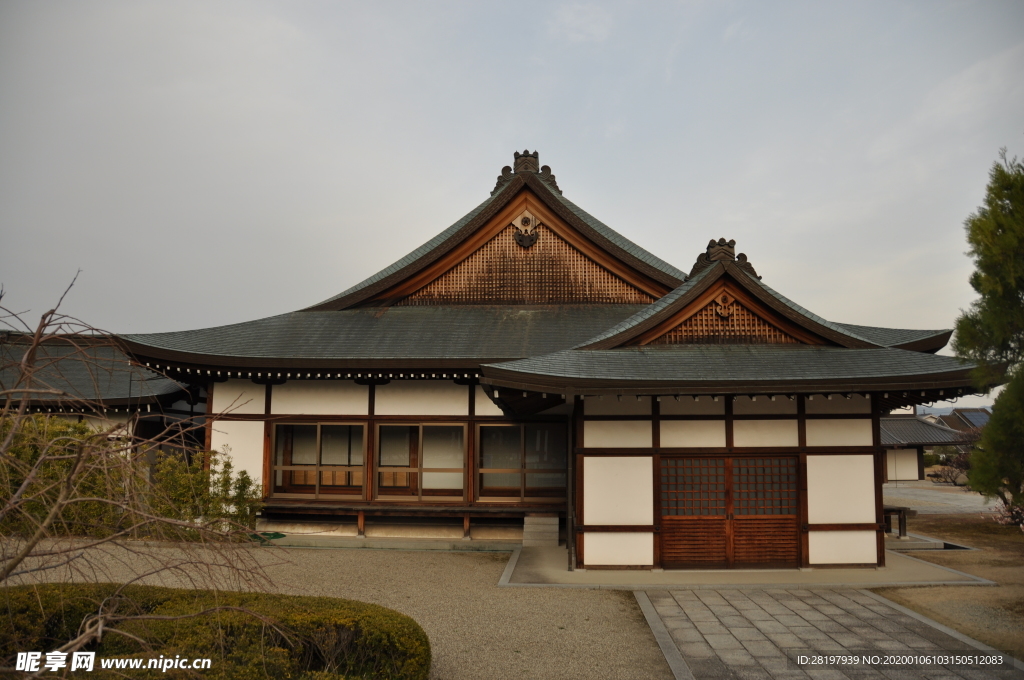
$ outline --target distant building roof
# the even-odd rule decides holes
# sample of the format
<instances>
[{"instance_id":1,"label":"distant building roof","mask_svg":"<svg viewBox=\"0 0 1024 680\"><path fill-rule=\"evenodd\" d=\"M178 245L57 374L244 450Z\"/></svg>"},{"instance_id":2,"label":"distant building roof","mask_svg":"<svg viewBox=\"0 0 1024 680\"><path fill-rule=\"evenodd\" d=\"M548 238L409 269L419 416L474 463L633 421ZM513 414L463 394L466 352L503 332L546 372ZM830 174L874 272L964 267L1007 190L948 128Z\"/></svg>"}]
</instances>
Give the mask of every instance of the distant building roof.
<instances>
[{"instance_id":1,"label":"distant building roof","mask_svg":"<svg viewBox=\"0 0 1024 680\"><path fill-rule=\"evenodd\" d=\"M963 432L929 422L922 417L911 415L882 416L880 423L881 445L886 446L912 446L951 445L963 443L965 439Z\"/></svg>"},{"instance_id":2,"label":"distant building roof","mask_svg":"<svg viewBox=\"0 0 1024 680\"><path fill-rule=\"evenodd\" d=\"M971 431L983 428L988 422L991 415L990 411L985 408L955 408L950 414L938 417L945 426L961 431Z\"/></svg>"}]
</instances>

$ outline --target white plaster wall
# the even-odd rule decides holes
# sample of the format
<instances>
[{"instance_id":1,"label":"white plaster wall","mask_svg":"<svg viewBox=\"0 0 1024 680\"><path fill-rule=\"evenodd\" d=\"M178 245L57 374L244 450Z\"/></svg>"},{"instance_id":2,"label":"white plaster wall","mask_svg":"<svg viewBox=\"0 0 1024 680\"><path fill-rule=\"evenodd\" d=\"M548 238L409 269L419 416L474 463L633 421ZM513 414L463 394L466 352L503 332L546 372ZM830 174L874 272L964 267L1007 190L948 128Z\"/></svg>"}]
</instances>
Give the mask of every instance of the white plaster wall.
<instances>
[{"instance_id":1,"label":"white plaster wall","mask_svg":"<svg viewBox=\"0 0 1024 680\"><path fill-rule=\"evenodd\" d=\"M877 564L877 552L876 533L872 531L810 531L809 536L809 564Z\"/></svg>"},{"instance_id":2,"label":"white plaster wall","mask_svg":"<svg viewBox=\"0 0 1024 680\"><path fill-rule=\"evenodd\" d=\"M875 522L875 488L873 455L807 455L808 519L809 524L866 523Z\"/></svg>"},{"instance_id":3,"label":"white plaster wall","mask_svg":"<svg viewBox=\"0 0 1024 680\"><path fill-rule=\"evenodd\" d=\"M858 395L853 395L849 400L844 396L836 395L830 400L824 395L810 395L805 402L805 412L809 414L871 414L871 398Z\"/></svg>"},{"instance_id":4,"label":"white plaster wall","mask_svg":"<svg viewBox=\"0 0 1024 680\"><path fill-rule=\"evenodd\" d=\"M606 525L653 525L653 460L651 456L619 457L586 456L583 467L583 524Z\"/></svg>"},{"instance_id":5,"label":"white plaster wall","mask_svg":"<svg viewBox=\"0 0 1024 680\"><path fill-rule=\"evenodd\" d=\"M671 421L661 420L660 442L662 447L726 447L726 433L724 420L710 421L691 420L681 421Z\"/></svg>"},{"instance_id":6,"label":"white plaster wall","mask_svg":"<svg viewBox=\"0 0 1024 680\"><path fill-rule=\"evenodd\" d=\"M260 421L218 421L213 424L211 440L211 448L216 451L225 451L227 446L235 471L244 470L257 482L262 480L264 456L264 423Z\"/></svg>"},{"instance_id":7,"label":"white plaster wall","mask_svg":"<svg viewBox=\"0 0 1024 680\"><path fill-rule=\"evenodd\" d=\"M479 416L502 416L504 415L500 408L497 407L484 391L484 387L477 385L475 392L475 413Z\"/></svg>"},{"instance_id":8,"label":"white plaster wall","mask_svg":"<svg viewBox=\"0 0 1024 680\"><path fill-rule=\"evenodd\" d=\"M584 537L584 561L586 566L641 566L654 565L653 533L611 532L585 532Z\"/></svg>"},{"instance_id":9,"label":"white plaster wall","mask_svg":"<svg viewBox=\"0 0 1024 680\"><path fill-rule=\"evenodd\" d=\"M794 447L799 445L798 424L796 420L734 420L733 425L733 438L735 447L758 447L781 446Z\"/></svg>"},{"instance_id":10,"label":"white plaster wall","mask_svg":"<svg viewBox=\"0 0 1024 680\"><path fill-rule=\"evenodd\" d=\"M886 451L887 467L887 474L889 481L909 481L918 480L918 458L916 449L889 449Z\"/></svg>"},{"instance_id":11,"label":"white plaster wall","mask_svg":"<svg viewBox=\"0 0 1024 680\"><path fill-rule=\"evenodd\" d=\"M695 400L688 396L681 396L677 402L673 397L666 396L661 398L660 405L660 412L664 415L724 415L725 409L724 398L720 397L718 401L714 401L712 396L700 396Z\"/></svg>"},{"instance_id":12,"label":"white plaster wall","mask_svg":"<svg viewBox=\"0 0 1024 680\"><path fill-rule=\"evenodd\" d=\"M872 429L872 423L870 419L830 419L814 420L808 419L806 423L807 446L873 446Z\"/></svg>"},{"instance_id":13,"label":"white plaster wall","mask_svg":"<svg viewBox=\"0 0 1024 680\"><path fill-rule=\"evenodd\" d=\"M773 402L769 396L760 395L755 398L748 396L737 396L733 402L733 412L738 415L771 414L797 414L797 402L785 396L777 396Z\"/></svg>"},{"instance_id":14,"label":"white plaster wall","mask_svg":"<svg viewBox=\"0 0 1024 680\"><path fill-rule=\"evenodd\" d=\"M614 396L606 395L602 397L588 397L583 400L583 410L585 415L651 415L651 397L643 396L639 400L634 396L626 395L622 396L621 400Z\"/></svg>"},{"instance_id":15,"label":"white plaster wall","mask_svg":"<svg viewBox=\"0 0 1024 680\"><path fill-rule=\"evenodd\" d=\"M271 390L271 413L278 414L366 415L368 411L369 386L355 384L351 381L290 381L284 384L274 386Z\"/></svg>"},{"instance_id":16,"label":"white plaster wall","mask_svg":"<svg viewBox=\"0 0 1024 680\"><path fill-rule=\"evenodd\" d=\"M224 382L214 384L212 409L215 414L229 412L233 414L264 414L266 390L264 385L256 385L251 380L235 379L230 379Z\"/></svg>"},{"instance_id":17,"label":"white plaster wall","mask_svg":"<svg viewBox=\"0 0 1024 680\"><path fill-rule=\"evenodd\" d=\"M652 423L648 421L584 421L584 446L588 448L650 448L652 444Z\"/></svg>"},{"instance_id":18,"label":"white plaster wall","mask_svg":"<svg viewBox=\"0 0 1024 680\"><path fill-rule=\"evenodd\" d=\"M376 387L375 398L375 415L439 415L468 416L468 402L469 396L468 387L445 381L417 381L413 382L394 382Z\"/></svg>"}]
</instances>

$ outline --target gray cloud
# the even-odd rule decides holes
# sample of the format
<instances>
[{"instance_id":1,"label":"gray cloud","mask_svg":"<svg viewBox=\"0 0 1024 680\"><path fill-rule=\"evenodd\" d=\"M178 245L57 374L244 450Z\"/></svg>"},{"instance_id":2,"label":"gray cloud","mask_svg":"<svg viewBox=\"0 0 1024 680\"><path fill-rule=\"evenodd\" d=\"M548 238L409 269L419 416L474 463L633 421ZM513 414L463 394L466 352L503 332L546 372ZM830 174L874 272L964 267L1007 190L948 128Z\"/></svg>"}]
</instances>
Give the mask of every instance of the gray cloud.
<instances>
[{"instance_id":1,"label":"gray cloud","mask_svg":"<svg viewBox=\"0 0 1024 680\"><path fill-rule=\"evenodd\" d=\"M1024 6L1017 3L761 3L636 5L631 3L397 4L245 2L97 3L0 3L0 276L10 305L37 314L48 307L79 268L84 272L68 300L67 311L113 331L160 331L237 322L298 308L327 297L385 266L440 231L482 200L514 149L537 148L570 198L636 242L685 269L710 237L734 237L770 285L828 318L855 323L932 328L947 327L973 297L961 223L981 201L989 169L1000 147L1023 153Z\"/></svg>"}]
</instances>

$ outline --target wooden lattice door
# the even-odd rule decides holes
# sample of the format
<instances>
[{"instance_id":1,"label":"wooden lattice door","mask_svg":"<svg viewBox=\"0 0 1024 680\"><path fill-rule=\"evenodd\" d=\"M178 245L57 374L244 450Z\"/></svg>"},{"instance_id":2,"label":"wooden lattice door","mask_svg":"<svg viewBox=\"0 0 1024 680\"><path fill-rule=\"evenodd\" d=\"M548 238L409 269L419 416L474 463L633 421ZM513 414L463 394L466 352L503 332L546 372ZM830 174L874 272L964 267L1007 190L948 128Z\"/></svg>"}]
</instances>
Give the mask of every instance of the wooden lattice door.
<instances>
[{"instance_id":1,"label":"wooden lattice door","mask_svg":"<svg viewBox=\"0 0 1024 680\"><path fill-rule=\"evenodd\" d=\"M768 565L798 565L799 558L797 457L690 458L662 457L660 490L661 562L667 568Z\"/></svg>"}]
</instances>

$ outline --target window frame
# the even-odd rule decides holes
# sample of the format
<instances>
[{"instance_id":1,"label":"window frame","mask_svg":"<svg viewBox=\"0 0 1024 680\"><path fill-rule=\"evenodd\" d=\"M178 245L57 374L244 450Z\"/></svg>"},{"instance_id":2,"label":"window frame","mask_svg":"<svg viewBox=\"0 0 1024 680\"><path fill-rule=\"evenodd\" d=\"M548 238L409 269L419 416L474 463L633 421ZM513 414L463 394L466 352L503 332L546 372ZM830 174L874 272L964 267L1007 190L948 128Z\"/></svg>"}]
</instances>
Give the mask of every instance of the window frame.
<instances>
[{"instance_id":1,"label":"window frame","mask_svg":"<svg viewBox=\"0 0 1024 680\"><path fill-rule=\"evenodd\" d=\"M303 421L273 422L270 453L271 461L271 496L275 498L310 499L344 499L356 496L364 500L366 491L368 452L367 441L368 421ZM362 440L361 449L363 462L359 465L340 466L336 465L322 464L322 430L324 426L335 426L362 427ZM311 465L293 464L277 465L277 449L279 438L279 427L312 426L316 427L316 462ZM327 471L361 475L362 484L346 486L342 491L333 491L322 492L320 487L335 486L321 484L323 472ZM282 473L282 483L278 485L277 476L279 472L297 472L314 473L313 493L295 491L277 490L309 485L284 484L284 477Z\"/></svg>"},{"instance_id":2,"label":"window frame","mask_svg":"<svg viewBox=\"0 0 1024 680\"><path fill-rule=\"evenodd\" d=\"M532 502L559 504L566 502L568 491L568 456L571 455L568 435L565 440L565 466L560 468L527 468L526 451L527 446L526 435L526 427L542 425L565 426L561 423L544 421L521 421L508 423L494 422L482 422L476 424L474 471L475 496L480 503L521 503ZM486 427L518 427L520 431L520 468L486 468L482 467L483 455L483 443L482 430ZM519 474L519 496L485 496L482 474ZM565 474L565 486L551 488L559 490L560 495L548 496L527 495L527 474L542 474L546 472Z\"/></svg>"},{"instance_id":3,"label":"window frame","mask_svg":"<svg viewBox=\"0 0 1024 680\"><path fill-rule=\"evenodd\" d=\"M467 502L469 489L469 460L468 423L464 421L377 421L375 425L373 464L373 501L439 502ZM462 431L462 468L447 468L423 467L424 427L459 427ZM380 466L381 432L382 427L397 427L416 428L416 441L415 448L410 450L410 466ZM429 493L433 490L423 489L423 475L425 471L429 473L461 473L462 477L461 491L458 496L439 493ZM383 487L380 482L380 475L389 473L406 473L413 476L410 482L410 490L405 492L383 490L397 487Z\"/></svg>"}]
</instances>

